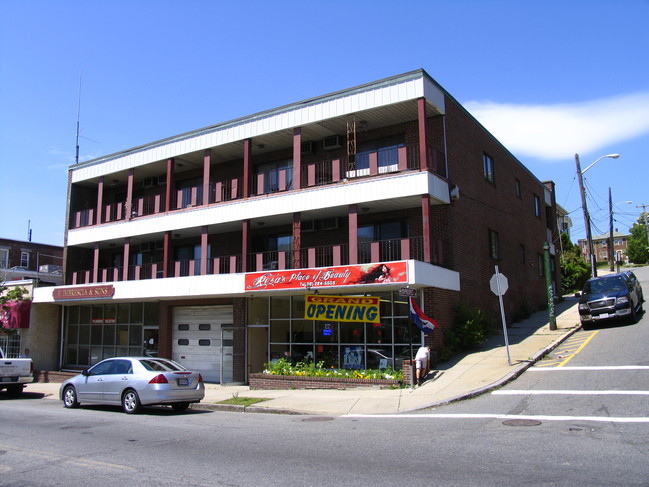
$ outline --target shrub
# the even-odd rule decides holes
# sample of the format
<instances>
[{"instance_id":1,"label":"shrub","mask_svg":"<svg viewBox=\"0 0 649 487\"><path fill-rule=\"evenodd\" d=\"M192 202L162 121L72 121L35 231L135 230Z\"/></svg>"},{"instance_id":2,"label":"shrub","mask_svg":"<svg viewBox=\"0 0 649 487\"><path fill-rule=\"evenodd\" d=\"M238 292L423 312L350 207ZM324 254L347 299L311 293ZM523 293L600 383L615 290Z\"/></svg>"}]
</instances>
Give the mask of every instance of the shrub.
<instances>
[{"instance_id":1,"label":"shrub","mask_svg":"<svg viewBox=\"0 0 649 487\"><path fill-rule=\"evenodd\" d=\"M285 359L280 357L280 359L264 364L264 373L274 375L296 376L317 377L334 377L345 378L368 379L394 379L399 381L403 381L403 370L394 370L389 366L383 370L374 369L360 370L339 369L331 368L323 368L323 362L314 363L310 361L304 362L298 362L294 365Z\"/></svg>"},{"instance_id":2,"label":"shrub","mask_svg":"<svg viewBox=\"0 0 649 487\"><path fill-rule=\"evenodd\" d=\"M443 356L449 356L457 352L469 350L486 341L488 335L494 328L493 320L481 310L470 307L467 303L461 302L455 307L455 322L454 327L450 330L446 330L444 334L444 340L445 348L449 349L444 351Z\"/></svg>"}]
</instances>

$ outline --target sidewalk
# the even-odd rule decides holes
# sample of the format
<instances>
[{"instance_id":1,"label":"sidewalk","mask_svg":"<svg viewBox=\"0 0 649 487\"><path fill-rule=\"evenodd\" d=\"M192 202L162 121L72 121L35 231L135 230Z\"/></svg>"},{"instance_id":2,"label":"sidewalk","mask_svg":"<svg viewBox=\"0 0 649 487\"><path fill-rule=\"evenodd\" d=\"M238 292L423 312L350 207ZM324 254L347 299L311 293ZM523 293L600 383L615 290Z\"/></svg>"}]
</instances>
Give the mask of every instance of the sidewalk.
<instances>
[{"instance_id":1,"label":"sidewalk","mask_svg":"<svg viewBox=\"0 0 649 487\"><path fill-rule=\"evenodd\" d=\"M339 390L290 390L252 391L248 386L207 384L204 400L193 408L202 409L244 411L242 407L220 405L216 403L236 396L243 397L265 398L269 400L244 408L246 412L322 415L338 416L348 414L383 414L403 412L442 405L457 400L472 397L497 387L517 377L579 328L577 298L567 297L555 308L557 330L549 330L547 310L538 312L523 321L514 324L507 329L512 366L508 366L507 353L502 333L492 337L476 351L451 361L439 364L439 368L429 374L429 379L420 387L413 389L380 389L376 388ZM43 393L45 398L58 400L59 383L33 383L27 385L24 392Z\"/></svg>"}]
</instances>

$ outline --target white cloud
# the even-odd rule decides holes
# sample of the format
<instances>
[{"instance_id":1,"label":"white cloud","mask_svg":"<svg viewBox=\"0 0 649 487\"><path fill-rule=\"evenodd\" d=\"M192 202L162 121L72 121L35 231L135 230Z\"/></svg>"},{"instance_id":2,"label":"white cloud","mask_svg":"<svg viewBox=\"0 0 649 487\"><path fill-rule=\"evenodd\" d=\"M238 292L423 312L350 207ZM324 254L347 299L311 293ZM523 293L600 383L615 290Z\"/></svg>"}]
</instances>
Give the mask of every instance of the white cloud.
<instances>
[{"instance_id":1,"label":"white cloud","mask_svg":"<svg viewBox=\"0 0 649 487\"><path fill-rule=\"evenodd\" d=\"M590 153L615 143L649 133L649 91L579 103L547 105L524 105L504 104L488 101L472 101L464 103L464 107L512 152L518 155L550 160L571 157L576 153Z\"/></svg>"}]
</instances>

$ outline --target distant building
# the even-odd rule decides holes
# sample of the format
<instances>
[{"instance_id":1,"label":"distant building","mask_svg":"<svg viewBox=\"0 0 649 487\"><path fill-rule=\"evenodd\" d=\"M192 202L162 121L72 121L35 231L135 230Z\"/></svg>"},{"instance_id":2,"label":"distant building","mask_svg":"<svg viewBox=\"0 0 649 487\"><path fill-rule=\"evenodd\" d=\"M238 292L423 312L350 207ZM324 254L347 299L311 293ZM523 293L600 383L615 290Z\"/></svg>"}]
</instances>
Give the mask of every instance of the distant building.
<instances>
[{"instance_id":1,"label":"distant building","mask_svg":"<svg viewBox=\"0 0 649 487\"><path fill-rule=\"evenodd\" d=\"M557 204L557 220L558 232L567 234L570 238L570 230L573 224L568 212L561 205Z\"/></svg>"},{"instance_id":2,"label":"distant building","mask_svg":"<svg viewBox=\"0 0 649 487\"><path fill-rule=\"evenodd\" d=\"M18 240L0 239L0 283L8 288L23 287L27 292L24 301L19 303L9 303L10 308L7 313L0 312L0 326L5 327L5 332L0 334L0 345L9 357L18 357L27 349L36 369L49 370L58 368L58 350L59 336L58 332L59 308L51 305L44 305L38 308L31 305L31 301L35 288L59 285L63 284L63 247Z\"/></svg>"},{"instance_id":3,"label":"distant building","mask_svg":"<svg viewBox=\"0 0 649 487\"><path fill-rule=\"evenodd\" d=\"M628 240L631 235L621 233L616 230L613 234L614 244L613 250L614 254L614 262L621 262L628 265L629 261L627 256ZM610 253L610 234L596 235L592 236L596 262L608 262ZM587 239L579 239L578 243L581 249L583 256L590 262L590 254Z\"/></svg>"},{"instance_id":4,"label":"distant building","mask_svg":"<svg viewBox=\"0 0 649 487\"><path fill-rule=\"evenodd\" d=\"M454 327L455 307L461 301L499 318L499 304L488 284L497 267L508 278L509 290L504 296L507 316L517 316L547 306L543 244L550 242L551 281L558 290L561 286L555 246L558 236L554 183L540 181L426 72L418 70L189 132L75 165L70 168L67 208L64 286L36 290L34 304L61 307L62 368L83 368L113 355L157 355L170 357L201 373L209 381L242 382L273 358L312 359L329 367L378 367L378 355L393 363L410 355L411 343L428 343L437 351L443 347L444 330ZM440 326L434 334L422 336L409 318L409 293Z\"/></svg>"}]
</instances>

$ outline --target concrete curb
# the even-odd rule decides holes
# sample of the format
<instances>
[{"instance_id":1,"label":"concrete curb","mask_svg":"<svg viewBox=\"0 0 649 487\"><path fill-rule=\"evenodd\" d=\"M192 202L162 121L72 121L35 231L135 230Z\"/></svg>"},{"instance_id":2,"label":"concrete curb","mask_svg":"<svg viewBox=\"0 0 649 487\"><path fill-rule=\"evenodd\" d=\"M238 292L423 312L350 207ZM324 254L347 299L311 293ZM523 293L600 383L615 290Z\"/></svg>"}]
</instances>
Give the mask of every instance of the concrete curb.
<instances>
[{"instance_id":1,"label":"concrete curb","mask_svg":"<svg viewBox=\"0 0 649 487\"><path fill-rule=\"evenodd\" d=\"M508 374L504 377L488 385L451 398L436 402L423 406L400 412L405 413L419 411L425 409L440 407L446 405L463 400L474 398L491 391L499 388L514 380L548 353L552 351L568 338L582 328L578 326L569 331L554 342L548 346L534 354L530 360L522 363L513 371Z\"/></svg>"}]
</instances>

